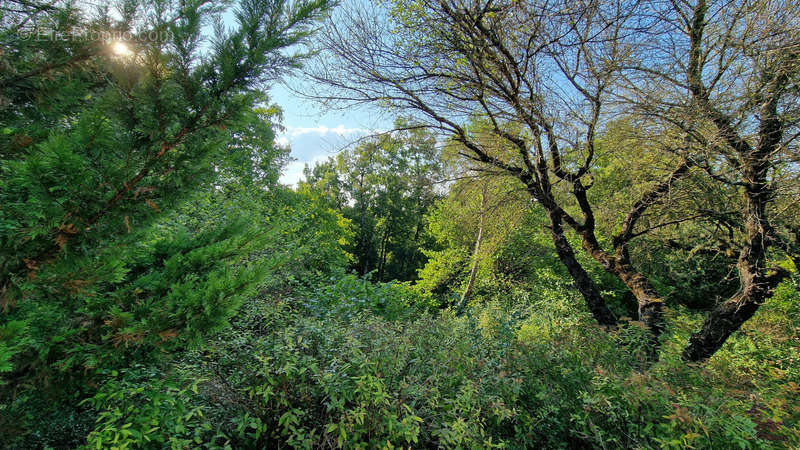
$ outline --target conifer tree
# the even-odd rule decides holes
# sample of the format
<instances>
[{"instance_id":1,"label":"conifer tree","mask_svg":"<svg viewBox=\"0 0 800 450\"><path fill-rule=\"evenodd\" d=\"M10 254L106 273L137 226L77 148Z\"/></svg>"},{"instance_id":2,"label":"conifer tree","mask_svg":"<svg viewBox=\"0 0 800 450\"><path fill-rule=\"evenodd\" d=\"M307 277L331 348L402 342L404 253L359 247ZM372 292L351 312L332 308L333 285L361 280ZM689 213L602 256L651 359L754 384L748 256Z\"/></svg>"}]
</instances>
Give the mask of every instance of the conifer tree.
<instances>
[{"instance_id":1,"label":"conifer tree","mask_svg":"<svg viewBox=\"0 0 800 450\"><path fill-rule=\"evenodd\" d=\"M98 11L79 4L33 1L0 3L0 231L0 372L4 372L3 400L26 401L17 391L23 384L42 397L56 393L35 390L49 384L56 391L82 398L108 370L144 361L194 342L225 324L241 300L262 278L270 259L251 257L268 237L252 217L233 218L195 229L163 222L164 213L188 201L198 190L215 191L224 183L261 189L275 182L286 150L274 145L273 122L277 113L263 93L270 83L298 65L305 56L292 49L310 35L315 24L333 3L327 0L243 0L230 9L204 0L141 2L129 1Z\"/></svg>"}]
</instances>

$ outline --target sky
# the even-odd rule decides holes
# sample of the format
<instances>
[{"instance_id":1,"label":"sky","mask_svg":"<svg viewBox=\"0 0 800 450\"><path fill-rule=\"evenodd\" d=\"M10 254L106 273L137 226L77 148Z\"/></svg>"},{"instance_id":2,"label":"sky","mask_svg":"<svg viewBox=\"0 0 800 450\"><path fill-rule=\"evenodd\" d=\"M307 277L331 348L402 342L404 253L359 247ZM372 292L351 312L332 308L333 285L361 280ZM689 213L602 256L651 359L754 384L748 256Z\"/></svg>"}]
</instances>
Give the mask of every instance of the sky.
<instances>
[{"instance_id":1,"label":"sky","mask_svg":"<svg viewBox=\"0 0 800 450\"><path fill-rule=\"evenodd\" d=\"M277 142L282 145L289 145L291 149L291 156L294 160L287 165L280 179L281 183L294 186L302 177L304 165L323 161L339 152L362 137L377 131L391 129L392 121L377 109L363 106L358 108L354 107L344 110L328 111L317 102L303 98L298 92L303 92L310 84L300 75L287 77L282 81L275 83L269 90L270 101L283 109L283 124L285 131L277 136ZM234 26L233 13L229 10L223 16L223 22L229 26Z\"/></svg>"},{"instance_id":2,"label":"sky","mask_svg":"<svg viewBox=\"0 0 800 450\"><path fill-rule=\"evenodd\" d=\"M273 86L269 93L272 101L283 109L283 124L285 131L277 136L278 143L290 146L293 160L285 169L280 181L285 184L294 185L303 178L302 172L306 164L312 165L334 155L363 136L390 128L390 122L376 110L364 107L330 111L317 102L303 98L294 92L302 91L308 82L298 77L290 77L283 82Z\"/></svg>"}]
</instances>

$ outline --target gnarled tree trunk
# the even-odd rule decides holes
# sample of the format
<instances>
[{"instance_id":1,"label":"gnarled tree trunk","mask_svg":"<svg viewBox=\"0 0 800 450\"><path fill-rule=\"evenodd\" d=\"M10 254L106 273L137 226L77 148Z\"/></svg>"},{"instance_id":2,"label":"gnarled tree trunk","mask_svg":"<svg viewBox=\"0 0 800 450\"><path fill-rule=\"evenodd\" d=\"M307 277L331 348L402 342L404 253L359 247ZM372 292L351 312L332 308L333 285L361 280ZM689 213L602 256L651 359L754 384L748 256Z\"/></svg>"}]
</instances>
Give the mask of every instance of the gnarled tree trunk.
<instances>
[{"instance_id":1,"label":"gnarled tree trunk","mask_svg":"<svg viewBox=\"0 0 800 450\"><path fill-rule=\"evenodd\" d=\"M574 281L576 289L582 294L588 308L594 317L601 325L610 326L615 326L617 322L615 317L607 306L596 285L587 272L577 260L573 250L566 238L562 224L562 217L557 211L550 211L549 215L551 223L551 233L558 257L564 265Z\"/></svg>"},{"instance_id":2,"label":"gnarled tree trunk","mask_svg":"<svg viewBox=\"0 0 800 450\"><path fill-rule=\"evenodd\" d=\"M606 271L616 276L627 287L637 300L639 320L647 327L651 334L653 353L657 351L658 340L664 328L663 309L664 302L650 282L645 276L635 269L628 259L627 252L624 248L616 255L612 255L603 250L593 233L587 230L582 235L584 249L597 261L601 264Z\"/></svg>"},{"instance_id":3,"label":"gnarled tree trunk","mask_svg":"<svg viewBox=\"0 0 800 450\"><path fill-rule=\"evenodd\" d=\"M746 206L745 228L747 232L747 241L739 256L738 268L741 288L732 298L717 305L706 319L700 331L691 336L683 354L684 359L690 361L700 361L711 357L740 326L752 317L763 302L772 295L773 290L781 280L787 276L787 272L781 269L768 270L766 266L766 253L770 227L766 217L766 206L773 195L767 181L768 163L768 152L756 150L751 152L750 158L743 158L742 169L746 184L744 196Z\"/></svg>"},{"instance_id":4,"label":"gnarled tree trunk","mask_svg":"<svg viewBox=\"0 0 800 450\"><path fill-rule=\"evenodd\" d=\"M775 53L760 70L758 88L750 94L754 105L759 107L756 117L758 125L757 141L755 145L737 130L735 120L713 104L709 89L703 82L703 67L706 62L703 56L708 7L706 0L698 0L693 9L693 15L689 31L690 49L687 76L690 92L700 111L713 123L721 141L737 155L737 168L741 177L739 185L743 187L744 213L744 226L747 236L739 256L738 267L741 289L732 298L716 306L704 323L700 331L691 336L683 354L685 360L700 361L711 357L742 324L753 316L762 303L771 296L776 285L789 274L780 268L770 270L767 266L767 250L772 238L772 231L767 214L767 207L776 193L769 181L769 172L776 160L775 156L780 148L788 117L778 110L795 74L799 56L796 50Z\"/></svg>"}]
</instances>

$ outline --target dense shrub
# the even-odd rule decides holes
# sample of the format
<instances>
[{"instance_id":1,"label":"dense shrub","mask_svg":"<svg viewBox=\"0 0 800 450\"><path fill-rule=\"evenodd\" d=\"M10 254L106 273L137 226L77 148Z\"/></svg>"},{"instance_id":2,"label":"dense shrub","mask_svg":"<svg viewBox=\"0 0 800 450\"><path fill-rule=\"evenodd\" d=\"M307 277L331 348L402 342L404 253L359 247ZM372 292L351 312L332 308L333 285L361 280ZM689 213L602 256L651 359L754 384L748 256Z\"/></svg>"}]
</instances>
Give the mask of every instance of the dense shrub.
<instances>
[{"instance_id":1,"label":"dense shrub","mask_svg":"<svg viewBox=\"0 0 800 450\"><path fill-rule=\"evenodd\" d=\"M47 445L75 446L87 435L94 417L88 406L98 409L103 425L90 438L104 447L115 439L146 439L144 428L135 428L133 434L113 431L116 421L146 413L149 407L157 417L159 407L180 412L179 398L167 400L185 387L172 366L175 357L190 349L203 348L209 338L226 328L244 300L253 298L259 290L279 286L284 290L343 274L347 256L333 237L347 234L341 216L311 201L308 197L276 188L272 193L233 194L222 191L210 196L200 196L147 228L122 236L116 245L107 247L95 257L73 260L44 267L31 282L30 298L13 309L13 320L0 327L4 344L0 349L0 371L4 371L7 389L0 391L0 430L10 442L37 447ZM83 272L103 274L103 278L84 283ZM172 442L173 433L159 426L166 445ZM122 417L117 415L122 395L128 406ZM54 277L63 272L70 276L62 280ZM162 406L141 406L158 401ZM60 265L71 264L69 272Z\"/></svg>"},{"instance_id":2,"label":"dense shrub","mask_svg":"<svg viewBox=\"0 0 800 450\"><path fill-rule=\"evenodd\" d=\"M298 289L288 295L278 287L244 304L230 329L216 336L205 349L192 353L172 370L195 382L197 394L193 395L192 384L166 385L168 378L149 380L142 406L125 419L135 425L149 422L156 404L168 409L165 427L184 426L171 434L156 429L151 439L195 439L211 447L260 448L281 443L294 447L391 448L395 447L496 448L565 448L588 447L623 448L783 448L800 443L799 412L795 400L798 388L797 341L795 287L787 282L753 322L705 366L687 366L678 359L682 341L699 319L692 313L673 309L661 361L650 366L642 341L646 331L639 322L627 320L613 333L594 325L577 297L558 286L533 295L521 289L475 305L459 318L447 310L433 314L422 311L395 313L415 299L413 290L398 284L374 284L347 276L322 289ZM125 408L100 395L91 402L103 411L92 439L122 433L122 421L109 421ZM163 392L173 392L168 403L162 399ZM754 330L770 330L754 337Z\"/></svg>"},{"instance_id":3,"label":"dense shrub","mask_svg":"<svg viewBox=\"0 0 800 450\"><path fill-rule=\"evenodd\" d=\"M797 279L786 281L752 321L705 365L686 365L679 357L684 340L702 319L700 314L684 308L670 309L659 362L649 361L643 324L624 317L616 331L596 326L563 273L533 259L523 278L500 274L478 280L474 300L461 317L439 306L429 292L406 283L377 283L343 273L349 259L333 237L347 234L347 221L310 197L279 189L256 197L224 191L198 199L160 221L125 254L121 282L103 284L105 290L87 298L86 314L97 301L97 322L106 332L82 336L80 345L93 347L90 353L69 354L70 340L45 341L30 319L7 322L0 331L7 341L5 371L13 376L16 355L49 345L48 355L59 355L70 364L48 374L55 382L45 389L16 388L15 396L5 396L0 425L12 447L77 446L86 444L95 448L260 448L285 445L293 447L391 448L395 447L496 448L784 448L800 444L800 410L796 403L800 382ZM215 279L236 280L235 273L254 277L246 289L211 300ZM158 296L161 305L173 305L170 316L147 313L147 295ZM203 320L202 328L218 331L193 334L192 320ZM228 221L245 210L252 214L247 222ZM115 344L120 332L138 337ZM113 321L99 311L116 311L119 324ZM203 308L192 308L194 298L202 298ZM93 355L92 367L78 355Z\"/></svg>"}]
</instances>

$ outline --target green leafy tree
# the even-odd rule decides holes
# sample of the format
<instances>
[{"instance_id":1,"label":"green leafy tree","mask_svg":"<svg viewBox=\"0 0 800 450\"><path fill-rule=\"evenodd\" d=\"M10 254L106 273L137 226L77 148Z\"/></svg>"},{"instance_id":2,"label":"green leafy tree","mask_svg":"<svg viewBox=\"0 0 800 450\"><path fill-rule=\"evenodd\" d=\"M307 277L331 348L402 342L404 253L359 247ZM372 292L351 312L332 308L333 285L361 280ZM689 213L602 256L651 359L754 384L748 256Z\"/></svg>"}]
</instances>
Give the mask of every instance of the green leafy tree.
<instances>
[{"instance_id":1,"label":"green leafy tree","mask_svg":"<svg viewBox=\"0 0 800 450\"><path fill-rule=\"evenodd\" d=\"M424 256L421 250L431 243L425 232L425 214L438 196L436 186L443 176L439 153L433 135L401 121L396 122L397 128L406 130L367 139L352 149L344 151L336 157L305 170L306 182L301 184L301 189L310 189L325 198L332 207L340 209L353 225L355 237L349 248L355 258L354 268L361 276L373 271L378 280L409 280L415 278L417 269L424 264Z\"/></svg>"},{"instance_id":2,"label":"green leafy tree","mask_svg":"<svg viewBox=\"0 0 800 450\"><path fill-rule=\"evenodd\" d=\"M495 257L504 243L519 225L530 206L526 197L515 188L513 181L506 178L471 176L461 176L452 183L447 197L437 202L427 215L428 231L436 241L438 248L427 249L428 262L421 272L418 284L422 289L438 295L455 292L462 297L462 303L466 303L471 295L470 279L474 283L476 277L483 278L492 274Z\"/></svg>"},{"instance_id":3,"label":"green leafy tree","mask_svg":"<svg viewBox=\"0 0 800 450\"><path fill-rule=\"evenodd\" d=\"M787 3L756 0L735 3L697 1L652 5L646 2L526 2L399 0L378 3L366 12L361 8L341 9L319 41L324 63L309 69L310 76L326 86L318 96L356 102L368 102L405 113L462 144L463 156L493 172L515 177L547 214L555 250L598 322L608 326L616 323L596 282L576 256L566 230L579 235L581 248L628 289L638 303L638 318L648 327L654 357L665 325L664 296L632 256L632 242L653 229L691 220L699 213L701 226L711 223L725 229L725 216L734 217L736 231L723 239L740 255L735 265L741 290L713 310L702 331L691 338L685 355L688 360L706 360L752 315L789 272L769 261L771 249L779 249L788 258L797 248L792 227L774 227L769 217L777 192L772 181L785 180L790 171L796 175L797 111L797 40L796 7ZM596 176L597 158L616 149L597 145L604 127L632 111L651 144L638 147L658 160L659 176L647 178L647 188L615 212L623 220L610 236L602 236L598 212L606 201L590 195ZM641 220L696 173L739 191L734 214L724 209L729 203L702 210L680 209L682 217L659 224Z\"/></svg>"}]
</instances>

